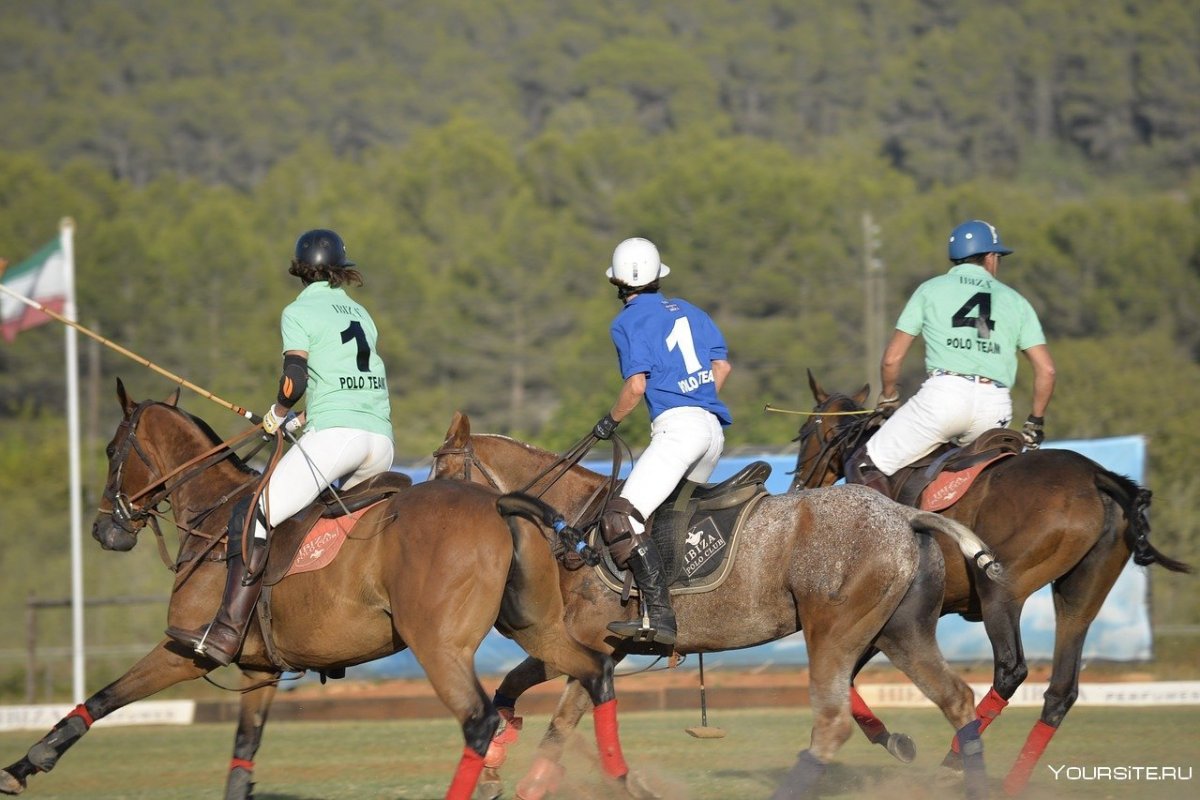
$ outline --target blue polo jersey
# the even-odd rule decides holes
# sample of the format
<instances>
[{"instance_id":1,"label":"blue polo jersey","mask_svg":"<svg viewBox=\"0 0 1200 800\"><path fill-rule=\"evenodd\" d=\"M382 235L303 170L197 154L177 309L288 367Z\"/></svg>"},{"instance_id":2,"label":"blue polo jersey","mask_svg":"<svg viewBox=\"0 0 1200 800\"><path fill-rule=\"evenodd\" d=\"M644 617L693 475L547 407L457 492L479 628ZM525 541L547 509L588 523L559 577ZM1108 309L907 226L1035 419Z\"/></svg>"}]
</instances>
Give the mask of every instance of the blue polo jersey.
<instances>
[{"instance_id":1,"label":"blue polo jersey","mask_svg":"<svg viewBox=\"0 0 1200 800\"><path fill-rule=\"evenodd\" d=\"M726 343L720 330L704 311L681 299L663 297L655 292L632 297L612 321L610 332L624 380L639 372L647 375L645 398L651 420L670 409L678 407L700 407L714 414L726 426L732 423L730 411L718 397L712 364L713 360L728 360Z\"/></svg>"}]
</instances>

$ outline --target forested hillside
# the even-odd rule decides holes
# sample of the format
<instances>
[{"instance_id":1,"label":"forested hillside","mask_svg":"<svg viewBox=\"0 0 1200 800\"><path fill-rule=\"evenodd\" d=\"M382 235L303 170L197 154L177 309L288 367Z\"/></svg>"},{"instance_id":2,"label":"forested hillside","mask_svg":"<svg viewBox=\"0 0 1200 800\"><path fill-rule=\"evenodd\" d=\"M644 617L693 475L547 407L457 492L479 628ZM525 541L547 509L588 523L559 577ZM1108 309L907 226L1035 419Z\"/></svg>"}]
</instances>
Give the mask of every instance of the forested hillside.
<instances>
[{"instance_id":1,"label":"forested hillside","mask_svg":"<svg viewBox=\"0 0 1200 800\"><path fill-rule=\"evenodd\" d=\"M470 411L476 429L511 433L554 449L576 441L609 406L620 381L606 327L619 305L603 274L615 243L634 234L654 239L672 270L663 287L708 308L725 330L735 370L725 390L735 418L728 444L787 448L797 419L763 413L763 404L808 408L807 367L829 388L858 388L877 343L865 341L863 262L876 257L885 267L885 336L912 287L946 267L945 238L953 224L975 216L994 222L1015 251L1000 273L1038 308L1059 368L1059 389L1046 421L1050 439L1140 433L1150 442L1155 544L1173 556L1200 562L1200 480L1193 476L1200 424L1200 9L1188 1L804 2L361 1L79 2L0 3L0 255L16 264L54 237L60 216L75 218L79 322L226 399L258 410L274 397L279 365L278 313L299 286L286 272L296 234L316 226L337 228L367 281L355 294L374 312L389 373L399 461L418 462L438 446L454 409ZM62 327L52 324L0 344L0 540L1 694L20 689L21 606L27 593L67 595L67 468ZM171 382L84 338L81 351L86 507L92 509L102 484L103 448L120 416L112 386L120 375L135 397L166 396ZM85 543L89 594L165 592L170 583L149 543L130 555L106 554ZM1200 601L1191 583L1155 576L1155 621L1194 624ZM89 613L89 636L100 642L161 627L162 609ZM241 420L187 391L183 405L229 435ZM1030 374L1023 367L1015 394L1017 419L1028 413ZM641 414L621 429L639 447L648 428ZM912 354L903 389L916 390L922 363ZM864 215L879 228L865 237Z\"/></svg>"}]
</instances>

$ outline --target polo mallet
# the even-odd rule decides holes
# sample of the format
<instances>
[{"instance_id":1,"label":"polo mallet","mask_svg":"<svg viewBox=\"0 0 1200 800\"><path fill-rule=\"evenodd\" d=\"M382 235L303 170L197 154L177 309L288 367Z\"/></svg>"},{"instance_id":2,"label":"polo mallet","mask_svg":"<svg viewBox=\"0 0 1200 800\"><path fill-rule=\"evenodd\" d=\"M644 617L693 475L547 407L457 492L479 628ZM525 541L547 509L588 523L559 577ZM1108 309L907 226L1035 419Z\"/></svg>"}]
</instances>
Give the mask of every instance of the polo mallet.
<instances>
[{"instance_id":1,"label":"polo mallet","mask_svg":"<svg viewBox=\"0 0 1200 800\"><path fill-rule=\"evenodd\" d=\"M24 296L0 283L0 291L60 322L86 335L102 344L180 385L193 391L257 425L261 422L261 418L246 409L229 402L179 376L174 374L143 357L119 345L36 301Z\"/></svg>"},{"instance_id":2,"label":"polo mallet","mask_svg":"<svg viewBox=\"0 0 1200 800\"><path fill-rule=\"evenodd\" d=\"M726 733L722 728L708 727L707 720L706 694L704 680L703 653L699 653L700 700L701 710L701 726L685 728L685 732L696 738L707 739L725 738Z\"/></svg>"}]
</instances>

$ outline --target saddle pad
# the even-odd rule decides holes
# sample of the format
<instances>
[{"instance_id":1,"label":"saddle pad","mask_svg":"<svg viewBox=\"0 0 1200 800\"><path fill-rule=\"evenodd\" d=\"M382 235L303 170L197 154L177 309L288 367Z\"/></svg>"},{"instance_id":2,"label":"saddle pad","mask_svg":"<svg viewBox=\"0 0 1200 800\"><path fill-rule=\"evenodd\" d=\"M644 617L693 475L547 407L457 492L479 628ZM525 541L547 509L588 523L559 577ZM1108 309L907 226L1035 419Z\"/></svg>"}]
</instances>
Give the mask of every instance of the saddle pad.
<instances>
[{"instance_id":1,"label":"saddle pad","mask_svg":"<svg viewBox=\"0 0 1200 800\"><path fill-rule=\"evenodd\" d=\"M962 498L966 492L986 467L998 460L1014 455L1012 452L1003 452L990 459L980 462L960 471L951 472L943 471L923 490L918 507L922 510L936 512L948 508Z\"/></svg>"},{"instance_id":2,"label":"saddle pad","mask_svg":"<svg viewBox=\"0 0 1200 800\"><path fill-rule=\"evenodd\" d=\"M701 593L714 590L722 584L732 568L743 524L758 503L767 493L761 492L743 504L726 509L700 512L693 516L687 528L680 528L680 541L669 542L654 537L664 563L664 571L670 579L669 592L673 594ZM600 563L594 567L597 576L611 591L623 591L625 572L616 566L607 550L599 540L599 533L595 529L590 536L593 546L600 548L604 554ZM632 588L632 594L636 596L638 592L636 582Z\"/></svg>"},{"instance_id":3,"label":"saddle pad","mask_svg":"<svg viewBox=\"0 0 1200 800\"><path fill-rule=\"evenodd\" d=\"M338 553L350 530L363 514L373 506L369 506L343 516L334 518L319 518L302 543L284 576L321 569L331 563Z\"/></svg>"}]
</instances>

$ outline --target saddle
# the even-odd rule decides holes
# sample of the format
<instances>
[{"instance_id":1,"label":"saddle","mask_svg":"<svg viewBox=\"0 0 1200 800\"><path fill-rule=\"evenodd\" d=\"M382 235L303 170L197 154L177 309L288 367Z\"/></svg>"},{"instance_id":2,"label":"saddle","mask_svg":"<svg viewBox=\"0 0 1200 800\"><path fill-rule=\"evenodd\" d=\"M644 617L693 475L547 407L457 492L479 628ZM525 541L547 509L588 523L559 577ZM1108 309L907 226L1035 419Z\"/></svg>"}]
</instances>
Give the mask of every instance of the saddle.
<instances>
[{"instance_id":1,"label":"saddle","mask_svg":"<svg viewBox=\"0 0 1200 800\"><path fill-rule=\"evenodd\" d=\"M647 527L663 560L665 579L672 593L697 593L711 591L723 582L732 564L739 532L745 519L760 499L768 493L764 485L772 470L767 462L755 461L729 478L717 484L699 484L685 479L647 520ZM619 569L602 543L597 529L592 532L591 544L604 553L601 562L595 569L602 582L615 591L636 590L625 571Z\"/></svg>"},{"instance_id":2,"label":"saddle","mask_svg":"<svg viewBox=\"0 0 1200 800\"><path fill-rule=\"evenodd\" d=\"M311 571L331 563L349 531L369 508L411 485L411 477L402 473L384 472L336 495L330 490L323 491L312 504L271 530L268 556L262 579L262 591L255 610L269 661L283 671L301 671L281 659L274 641L271 599L274 586L288 575L301 571ZM345 669L337 668L321 672L321 681L344 677Z\"/></svg>"},{"instance_id":3,"label":"saddle","mask_svg":"<svg viewBox=\"0 0 1200 800\"><path fill-rule=\"evenodd\" d=\"M412 485L412 478L402 473L384 472L336 495L331 490L324 490L312 504L274 528L270 538L270 549L263 577L265 585L274 585L292 572L299 552L321 520L342 520L341 526L333 525L343 536L332 545L339 547L346 531L353 525L367 508ZM321 566L332 560L335 551L319 565Z\"/></svg>"},{"instance_id":4,"label":"saddle","mask_svg":"<svg viewBox=\"0 0 1200 800\"><path fill-rule=\"evenodd\" d=\"M1000 459L1021 453L1024 447L1024 441L1019 433L1007 428L997 428L987 431L968 445L957 447L948 443L940 446L927 456L897 471L890 479L891 495L897 502L929 511L941 511L957 502L987 466Z\"/></svg>"}]
</instances>

